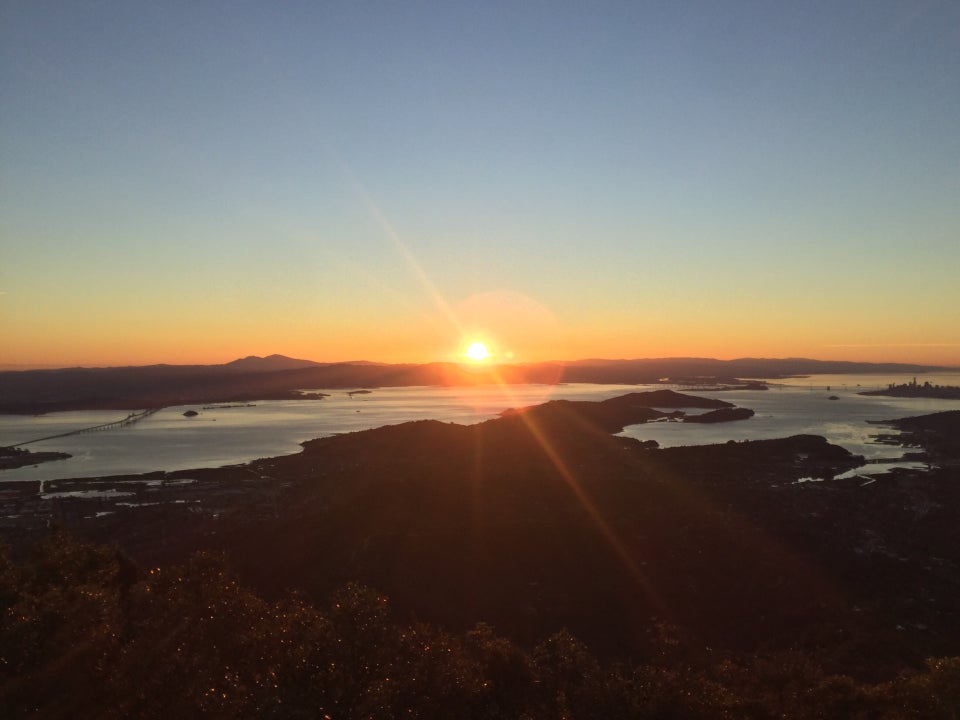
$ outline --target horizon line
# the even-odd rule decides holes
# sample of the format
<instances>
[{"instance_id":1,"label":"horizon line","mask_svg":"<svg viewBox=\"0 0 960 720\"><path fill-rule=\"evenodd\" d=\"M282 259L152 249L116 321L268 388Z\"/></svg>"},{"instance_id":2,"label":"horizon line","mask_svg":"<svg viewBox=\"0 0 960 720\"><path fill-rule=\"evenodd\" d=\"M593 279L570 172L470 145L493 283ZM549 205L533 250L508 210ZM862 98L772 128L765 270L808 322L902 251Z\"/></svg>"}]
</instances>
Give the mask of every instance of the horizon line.
<instances>
[{"instance_id":1,"label":"horizon line","mask_svg":"<svg viewBox=\"0 0 960 720\"><path fill-rule=\"evenodd\" d=\"M97 364L61 365L49 363L0 363L0 372L22 372L40 370L89 370L162 367L223 367L246 360L267 360L271 358L307 363L320 367L338 365L419 366L440 365L461 365L475 368L524 367L539 365L560 365L596 362L601 363L618 363L670 361L703 361L727 363L755 361L760 362L801 362L874 366L896 366L922 368L926 371L947 370L960 372L960 365L948 365L903 361L872 361L825 359L799 356L773 357L743 356L728 359L706 356L688 356L624 357L616 358L588 357L564 360L512 361L500 362L493 360L479 363L470 361L444 360L394 362L363 360L318 361L302 358L295 358L276 353L264 356L250 355L219 363L179 363L161 362L138 364ZM851 345L831 347L863 347Z\"/></svg>"}]
</instances>

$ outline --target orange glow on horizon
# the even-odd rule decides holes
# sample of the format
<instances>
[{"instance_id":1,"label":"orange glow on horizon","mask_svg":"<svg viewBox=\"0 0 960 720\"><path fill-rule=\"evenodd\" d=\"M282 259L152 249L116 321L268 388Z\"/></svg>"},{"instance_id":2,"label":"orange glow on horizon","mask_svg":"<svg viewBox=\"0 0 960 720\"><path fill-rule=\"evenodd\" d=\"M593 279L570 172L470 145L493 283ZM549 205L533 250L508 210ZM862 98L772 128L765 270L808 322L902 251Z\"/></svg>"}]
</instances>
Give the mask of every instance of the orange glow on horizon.
<instances>
[{"instance_id":1,"label":"orange glow on horizon","mask_svg":"<svg viewBox=\"0 0 960 720\"><path fill-rule=\"evenodd\" d=\"M400 307L368 308L360 319L339 313L269 314L264 310L232 313L214 321L180 296L168 301L173 305L147 323L123 304L87 318L61 309L53 321L31 306L17 305L4 295L4 329L11 341L0 347L0 369L44 367L220 364L251 355L264 357L275 354L322 363L360 361L413 364L443 362L484 367L495 364L575 361L590 358L615 360L695 357L719 359L799 357L820 360L883 363L911 363L960 368L960 338L926 328L835 328L797 316L787 323L753 315L748 322L735 316L712 318L708 326L693 316L677 317L661 312L621 312L606 316L599 312L555 314L543 304L517 291L498 290L470 295L441 312L430 302L409 309ZM472 342L483 342L488 354L481 359L468 349Z\"/></svg>"}]
</instances>

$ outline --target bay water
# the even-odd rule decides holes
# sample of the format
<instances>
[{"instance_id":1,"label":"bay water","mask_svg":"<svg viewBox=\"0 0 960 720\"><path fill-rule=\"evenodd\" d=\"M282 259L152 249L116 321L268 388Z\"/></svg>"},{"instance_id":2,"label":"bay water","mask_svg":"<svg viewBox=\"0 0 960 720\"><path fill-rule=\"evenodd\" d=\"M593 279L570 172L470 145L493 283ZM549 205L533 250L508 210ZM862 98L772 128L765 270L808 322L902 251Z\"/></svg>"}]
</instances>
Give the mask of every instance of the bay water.
<instances>
[{"instance_id":1,"label":"bay water","mask_svg":"<svg viewBox=\"0 0 960 720\"><path fill-rule=\"evenodd\" d=\"M384 388L354 395L346 390L318 390L329 394L322 400L259 401L249 406L203 408L197 405L169 407L128 426L34 442L25 445L29 450L67 452L72 458L0 472L0 481L50 480L211 467L245 463L258 458L297 453L305 440L414 420L428 419L469 424L493 418L505 409L528 406L552 399L601 400L626 393L669 388L695 395L718 398L756 411L752 419L719 424L649 423L625 428L623 435L643 440L655 440L664 447L784 437L801 433L820 435L868 459L899 458L902 449L874 442L873 436L894 431L868 423L960 408L960 400L945 400L864 396L857 393L911 381L911 377L883 375L820 375L772 382L769 390L712 391L678 386L569 384L460 387L414 387ZM13 445L123 419L127 411L74 411L35 416L0 415L0 446ZM917 382L960 386L960 372L919 376ZM890 464L869 464L855 472L862 474L885 471ZM200 413L194 417L183 416L189 409Z\"/></svg>"}]
</instances>

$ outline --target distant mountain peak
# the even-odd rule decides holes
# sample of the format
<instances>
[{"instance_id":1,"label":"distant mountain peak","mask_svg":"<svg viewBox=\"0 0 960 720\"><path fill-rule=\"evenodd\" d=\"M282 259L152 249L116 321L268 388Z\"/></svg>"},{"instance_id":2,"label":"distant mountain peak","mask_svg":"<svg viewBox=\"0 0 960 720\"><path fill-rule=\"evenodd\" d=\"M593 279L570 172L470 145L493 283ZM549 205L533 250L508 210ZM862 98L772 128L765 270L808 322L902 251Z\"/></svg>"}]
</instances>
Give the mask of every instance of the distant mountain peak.
<instances>
[{"instance_id":1,"label":"distant mountain peak","mask_svg":"<svg viewBox=\"0 0 960 720\"><path fill-rule=\"evenodd\" d=\"M322 364L312 361L292 358L278 354L273 354L266 357L251 355L224 364L225 368L233 369L251 372L262 372L297 369L320 366Z\"/></svg>"}]
</instances>

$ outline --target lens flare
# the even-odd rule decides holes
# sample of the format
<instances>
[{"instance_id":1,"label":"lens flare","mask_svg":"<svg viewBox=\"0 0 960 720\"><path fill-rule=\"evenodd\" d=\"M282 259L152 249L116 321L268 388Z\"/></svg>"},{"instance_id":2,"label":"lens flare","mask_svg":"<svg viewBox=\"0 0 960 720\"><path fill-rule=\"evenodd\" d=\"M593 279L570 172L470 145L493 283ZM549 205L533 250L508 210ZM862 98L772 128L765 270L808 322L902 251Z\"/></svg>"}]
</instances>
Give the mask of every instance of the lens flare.
<instances>
[{"instance_id":1,"label":"lens flare","mask_svg":"<svg viewBox=\"0 0 960 720\"><path fill-rule=\"evenodd\" d=\"M464 354L466 358L474 362L482 362L490 358L491 354L489 349L485 343L478 341L473 341L467 348Z\"/></svg>"}]
</instances>

